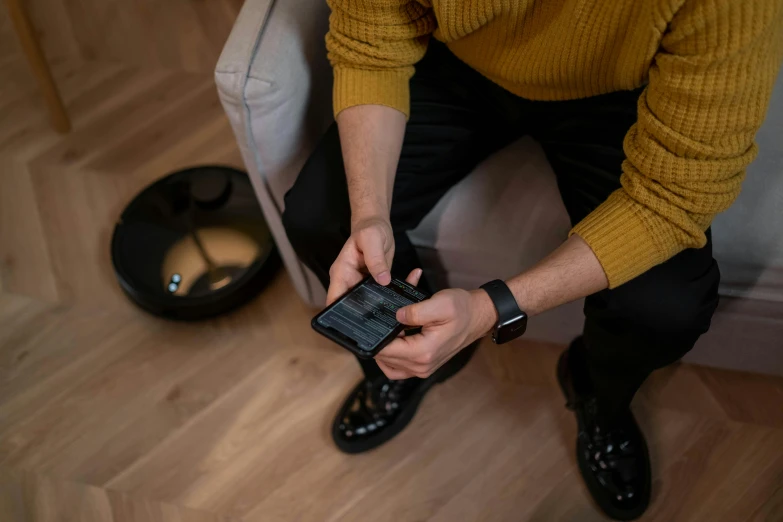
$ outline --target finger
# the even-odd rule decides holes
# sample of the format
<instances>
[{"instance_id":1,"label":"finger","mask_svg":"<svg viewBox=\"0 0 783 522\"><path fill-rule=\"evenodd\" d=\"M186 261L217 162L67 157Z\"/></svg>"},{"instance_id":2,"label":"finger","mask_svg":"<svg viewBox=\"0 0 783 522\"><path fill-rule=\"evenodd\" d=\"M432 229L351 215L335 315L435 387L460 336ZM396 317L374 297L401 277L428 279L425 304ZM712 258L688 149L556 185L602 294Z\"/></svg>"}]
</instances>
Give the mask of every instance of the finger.
<instances>
[{"instance_id":1,"label":"finger","mask_svg":"<svg viewBox=\"0 0 783 522\"><path fill-rule=\"evenodd\" d=\"M428 363L427 354L434 353L443 341L442 336L435 332L422 332L422 333L395 339L385 347L380 353L384 358L398 360L415 365Z\"/></svg>"},{"instance_id":2,"label":"finger","mask_svg":"<svg viewBox=\"0 0 783 522\"><path fill-rule=\"evenodd\" d=\"M380 361L387 366L395 370L403 372L410 377L414 376L421 377L426 375L429 371L430 367L426 365L413 363L410 361L393 358L380 358L376 357L376 361Z\"/></svg>"},{"instance_id":3,"label":"finger","mask_svg":"<svg viewBox=\"0 0 783 522\"><path fill-rule=\"evenodd\" d=\"M400 380L409 378L414 376L405 370L394 368L388 365L381 360L376 360L377 364L386 377L392 380Z\"/></svg>"},{"instance_id":4,"label":"finger","mask_svg":"<svg viewBox=\"0 0 783 522\"><path fill-rule=\"evenodd\" d=\"M413 357L406 357L397 355L394 351L390 354L386 354L385 350L375 356L376 360L380 360L393 367L400 369L405 369L414 372L421 369L422 365L415 361Z\"/></svg>"},{"instance_id":5,"label":"finger","mask_svg":"<svg viewBox=\"0 0 783 522\"><path fill-rule=\"evenodd\" d=\"M419 282L423 272L421 268L417 268L410 272L405 281L413 286L417 286Z\"/></svg>"},{"instance_id":6,"label":"finger","mask_svg":"<svg viewBox=\"0 0 783 522\"><path fill-rule=\"evenodd\" d=\"M361 243L358 245L361 249L366 267L377 283L385 286L391 282L391 277L389 265L386 259L386 252L384 246L384 237L380 234L373 233L360 236Z\"/></svg>"},{"instance_id":7,"label":"finger","mask_svg":"<svg viewBox=\"0 0 783 522\"><path fill-rule=\"evenodd\" d=\"M381 358L385 359L406 360L412 359L416 354L411 346L409 337L397 337L376 355L376 359Z\"/></svg>"},{"instance_id":8,"label":"finger","mask_svg":"<svg viewBox=\"0 0 783 522\"><path fill-rule=\"evenodd\" d=\"M414 327L410 328L406 328L400 332L397 336L398 337L402 337L415 335L419 334L422 330L422 327Z\"/></svg>"},{"instance_id":9,"label":"finger","mask_svg":"<svg viewBox=\"0 0 783 522\"><path fill-rule=\"evenodd\" d=\"M450 359L456 354L452 353L440 354L438 352L417 350L417 352L412 359L407 359L397 358L395 355L382 357L382 361L387 365L405 371L409 374L417 377L424 378L431 376L434 373Z\"/></svg>"},{"instance_id":10,"label":"finger","mask_svg":"<svg viewBox=\"0 0 783 522\"><path fill-rule=\"evenodd\" d=\"M338 258L330 270L330 281L327 295L326 304L329 305L346 293L351 288L363 280L364 276L358 271L345 264Z\"/></svg>"},{"instance_id":11,"label":"finger","mask_svg":"<svg viewBox=\"0 0 783 522\"><path fill-rule=\"evenodd\" d=\"M422 370L425 366L419 361L420 357L423 352L424 346L416 342L410 341L414 337L422 337L421 333L417 335L395 339L380 351L375 357L376 361L379 360L384 362L388 365L398 369L404 369L412 373Z\"/></svg>"},{"instance_id":12,"label":"finger","mask_svg":"<svg viewBox=\"0 0 783 522\"><path fill-rule=\"evenodd\" d=\"M454 316L454 306L452 301L447 298L441 298L437 294L428 300L401 308L396 313L396 319L401 323L408 326L423 326L435 323L440 323Z\"/></svg>"},{"instance_id":13,"label":"finger","mask_svg":"<svg viewBox=\"0 0 783 522\"><path fill-rule=\"evenodd\" d=\"M421 268L416 269L412 270L405 281L413 286L417 286L420 281L423 272ZM404 337L406 334L405 329L399 333L397 337Z\"/></svg>"},{"instance_id":14,"label":"finger","mask_svg":"<svg viewBox=\"0 0 783 522\"><path fill-rule=\"evenodd\" d=\"M375 356L376 362L381 363L395 370L400 371L404 371L410 373L415 372L417 368L413 367L410 361L408 361L396 358L385 357L380 354Z\"/></svg>"}]
</instances>

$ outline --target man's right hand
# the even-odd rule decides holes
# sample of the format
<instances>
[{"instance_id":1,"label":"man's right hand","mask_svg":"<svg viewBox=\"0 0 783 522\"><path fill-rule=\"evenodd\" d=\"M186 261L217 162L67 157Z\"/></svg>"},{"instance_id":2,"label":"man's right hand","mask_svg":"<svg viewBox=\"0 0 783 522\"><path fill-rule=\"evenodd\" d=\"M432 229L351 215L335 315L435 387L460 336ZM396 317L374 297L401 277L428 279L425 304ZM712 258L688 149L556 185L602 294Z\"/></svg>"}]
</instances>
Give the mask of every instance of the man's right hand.
<instances>
[{"instance_id":1,"label":"man's right hand","mask_svg":"<svg viewBox=\"0 0 783 522\"><path fill-rule=\"evenodd\" d=\"M372 275L376 282L384 286L390 283L391 279L390 271L395 249L394 239L392 229L388 219L381 217L372 217L356 221L353 225L351 237L347 241L330 269L330 282L327 294L327 306L333 302L362 280L368 272Z\"/></svg>"}]
</instances>

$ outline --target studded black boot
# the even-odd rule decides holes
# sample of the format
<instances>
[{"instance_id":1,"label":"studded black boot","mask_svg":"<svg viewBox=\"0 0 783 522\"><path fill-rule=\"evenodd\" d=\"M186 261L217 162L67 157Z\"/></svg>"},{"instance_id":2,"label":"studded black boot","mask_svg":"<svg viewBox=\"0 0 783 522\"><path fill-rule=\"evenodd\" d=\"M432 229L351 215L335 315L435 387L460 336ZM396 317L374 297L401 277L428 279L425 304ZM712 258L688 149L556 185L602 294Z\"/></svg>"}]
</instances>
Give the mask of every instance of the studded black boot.
<instances>
[{"instance_id":1,"label":"studded black boot","mask_svg":"<svg viewBox=\"0 0 783 522\"><path fill-rule=\"evenodd\" d=\"M356 386L343 403L333 423L332 436L338 448L347 453L358 453L370 450L386 442L402 431L409 423L415 414L422 399L433 385L443 382L457 373L469 362L478 344L477 342L462 350L427 379L414 378L402 380L390 380L382 376L372 381L365 379Z\"/></svg>"},{"instance_id":2,"label":"studded black boot","mask_svg":"<svg viewBox=\"0 0 783 522\"><path fill-rule=\"evenodd\" d=\"M579 469L589 491L598 506L612 519L624 521L633 520L641 516L649 505L651 490L651 468L647 444L629 408L609 421L603 420L599 413L600 406L594 396L574 385L574 371L569 364L569 352L574 348L573 344L571 348L562 354L558 363L558 380L567 400L566 407L575 412L578 428L576 449ZM574 343L582 343L580 337Z\"/></svg>"}]
</instances>

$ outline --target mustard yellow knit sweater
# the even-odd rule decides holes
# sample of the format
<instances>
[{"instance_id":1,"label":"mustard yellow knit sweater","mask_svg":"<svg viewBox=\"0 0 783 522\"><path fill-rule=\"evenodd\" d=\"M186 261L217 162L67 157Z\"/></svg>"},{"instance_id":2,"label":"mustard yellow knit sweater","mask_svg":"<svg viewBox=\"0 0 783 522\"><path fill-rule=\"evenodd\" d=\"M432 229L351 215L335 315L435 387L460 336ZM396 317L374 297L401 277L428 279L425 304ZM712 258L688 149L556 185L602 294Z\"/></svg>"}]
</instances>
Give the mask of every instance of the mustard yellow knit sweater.
<instances>
[{"instance_id":1,"label":"mustard yellow knit sweater","mask_svg":"<svg viewBox=\"0 0 783 522\"><path fill-rule=\"evenodd\" d=\"M445 43L454 54L488 78L517 95L531 100L564 100L647 86L638 102L638 121L625 136L622 187L572 230L590 245L604 268L611 287L616 287L687 248L701 247L706 243L705 231L715 215L729 207L739 193L745 170L756 154L754 135L762 122L783 52L783 0L328 0L332 10L327 46L334 73L334 114L352 105L382 104L409 114L409 80L414 73L414 64L424 55L430 35Z\"/></svg>"}]
</instances>

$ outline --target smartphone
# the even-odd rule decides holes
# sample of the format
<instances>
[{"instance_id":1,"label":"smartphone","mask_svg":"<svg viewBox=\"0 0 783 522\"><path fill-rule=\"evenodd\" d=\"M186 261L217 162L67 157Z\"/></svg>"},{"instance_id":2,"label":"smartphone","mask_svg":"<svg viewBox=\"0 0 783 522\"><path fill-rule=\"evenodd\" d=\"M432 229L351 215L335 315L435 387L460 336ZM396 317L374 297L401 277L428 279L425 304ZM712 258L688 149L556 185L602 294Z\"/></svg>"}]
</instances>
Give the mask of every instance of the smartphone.
<instances>
[{"instance_id":1,"label":"smartphone","mask_svg":"<svg viewBox=\"0 0 783 522\"><path fill-rule=\"evenodd\" d=\"M369 277L357 285L313 318L311 324L314 330L332 340L362 358L372 358L397 336L406 327L396 320L396 312L399 308L425 300L430 296L404 281L393 278L388 286L382 286Z\"/></svg>"}]
</instances>

